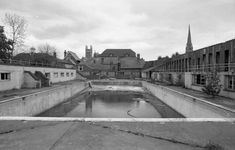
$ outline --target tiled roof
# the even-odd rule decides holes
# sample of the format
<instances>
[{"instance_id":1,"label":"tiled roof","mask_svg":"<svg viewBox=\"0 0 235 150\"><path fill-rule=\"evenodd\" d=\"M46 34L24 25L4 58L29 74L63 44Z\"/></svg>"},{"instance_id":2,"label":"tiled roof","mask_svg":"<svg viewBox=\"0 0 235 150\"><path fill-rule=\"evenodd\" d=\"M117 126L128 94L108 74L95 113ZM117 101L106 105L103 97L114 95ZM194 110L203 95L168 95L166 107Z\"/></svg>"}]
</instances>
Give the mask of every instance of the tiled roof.
<instances>
[{"instance_id":1,"label":"tiled roof","mask_svg":"<svg viewBox=\"0 0 235 150\"><path fill-rule=\"evenodd\" d=\"M38 60L36 61L42 60L42 61L46 59L49 63L50 62L56 61L56 58L55 57L50 55L46 53L32 53L34 54L26 53L20 53L13 57L14 60L29 61Z\"/></svg>"},{"instance_id":2,"label":"tiled roof","mask_svg":"<svg viewBox=\"0 0 235 150\"><path fill-rule=\"evenodd\" d=\"M109 56L118 57L128 57L126 56L131 57L136 57L136 54L133 50L129 49L106 49L103 53L98 56L101 57L111 57Z\"/></svg>"},{"instance_id":3,"label":"tiled roof","mask_svg":"<svg viewBox=\"0 0 235 150\"><path fill-rule=\"evenodd\" d=\"M68 51L68 53L69 53L73 56L75 60L80 60L80 58L76 55L77 54L71 51Z\"/></svg>"},{"instance_id":4,"label":"tiled roof","mask_svg":"<svg viewBox=\"0 0 235 150\"><path fill-rule=\"evenodd\" d=\"M154 66L154 61L146 61L144 65L143 69L146 69Z\"/></svg>"},{"instance_id":5,"label":"tiled roof","mask_svg":"<svg viewBox=\"0 0 235 150\"><path fill-rule=\"evenodd\" d=\"M156 66L151 67L147 68L146 68L142 70L142 72L146 72L150 71L155 70Z\"/></svg>"},{"instance_id":6,"label":"tiled roof","mask_svg":"<svg viewBox=\"0 0 235 150\"><path fill-rule=\"evenodd\" d=\"M81 65L85 65L91 69L96 70L109 70L110 68L110 66L109 65L105 65L98 63L93 63L93 59L88 59L90 60L83 61L79 64Z\"/></svg>"},{"instance_id":7,"label":"tiled roof","mask_svg":"<svg viewBox=\"0 0 235 150\"><path fill-rule=\"evenodd\" d=\"M68 64L73 65L73 63L69 62L71 61L61 59L57 59L57 62L60 63Z\"/></svg>"},{"instance_id":8,"label":"tiled roof","mask_svg":"<svg viewBox=\"0 0 235 150\"><path fill-rule=\"evenodd\" d=\"M120 59L121 67L121 68L125 69L132 68L143 68L144 64L144 60L140 59L138 61L138 59L134 57L132 58L124 58Z\"/></svg>"},{"instance_id":9,"label":"tiled roof","mask_svg":"<svg viewBox=\"0 0 235 150\"><path fill-rule=\"evenodd\" d=\"M19 53L21 54L17 54L13 59L15 60L26 61L34 61L39 62L37 61L41 62L40 61L49 63L58 62L56 63L72 64L70 61L60 59L56 58L55 57L45 53L32 53L34 54L26 53Z\"/></svg>"}]
</instances>

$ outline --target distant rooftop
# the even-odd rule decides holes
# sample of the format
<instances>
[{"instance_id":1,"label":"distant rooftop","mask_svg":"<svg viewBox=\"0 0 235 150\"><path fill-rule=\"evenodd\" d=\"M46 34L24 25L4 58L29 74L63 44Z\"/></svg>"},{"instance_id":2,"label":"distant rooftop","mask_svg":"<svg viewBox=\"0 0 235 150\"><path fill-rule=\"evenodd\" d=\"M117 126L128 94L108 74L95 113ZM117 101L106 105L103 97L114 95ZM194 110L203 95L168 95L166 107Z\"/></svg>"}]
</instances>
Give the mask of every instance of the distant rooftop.
<instances>
[{"instance_id":1,"label":"distant rooftop","mask_svg":"<svg viewBox=\"0 0 235 150\"><path fill-rule=\"evenodd\" d=\"M106 49L103 53L98 56L103 57L136 57L136 54L133 50L129 49Z\"/></svg>"},{"instance_id":2,"label":"distant rooftop","mask_svg":"<svg viewBox=\"0 0 235 150\"><path fill-rule=\"evenodd\" d=\"M71 51L68 51L68 53L69 53L75 58L73 59L80 60L80 58L76 55L77 54Z\"/></svg>"}]
</instances>

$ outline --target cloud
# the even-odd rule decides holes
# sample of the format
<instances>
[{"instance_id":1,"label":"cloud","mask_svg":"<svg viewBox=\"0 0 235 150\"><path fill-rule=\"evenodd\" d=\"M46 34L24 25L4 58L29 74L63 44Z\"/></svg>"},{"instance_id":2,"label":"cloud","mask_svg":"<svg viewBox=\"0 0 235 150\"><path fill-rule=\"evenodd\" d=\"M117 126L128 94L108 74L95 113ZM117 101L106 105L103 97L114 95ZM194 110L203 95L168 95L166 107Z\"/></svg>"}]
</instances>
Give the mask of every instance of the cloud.
<instances>
[{"instance_id":1,"label":"cloud","mask_svg":"<svg viewBox=\"0 0 235 150\"><path fill-rule=\"evenodd\" d=\"M107 48L131 48L142 55L146 60L155 59L160 55L164 56L169 55L178 51L182 53L184 52L187 35L188 24L191 24L193 45L195 49L221 42L234 38L235 30L234 28L235 24L234 16L235 12L235 0L229 0L224 1L220 0L155 0L120 0L116 1L112 0L88 0L84 1L80 0L39 0L35 1L29 0L0 0L0 16L3 17L5 12L14 12L25 17L28 21L27 39L26 44L37 47L37 45L45 42L53 44L62 52L59 53L63 54L62 50L72 50L77 53L80 57L84 56L84 46L92 44L97 52L101 52Z\"/></svg>"}]
</instances>

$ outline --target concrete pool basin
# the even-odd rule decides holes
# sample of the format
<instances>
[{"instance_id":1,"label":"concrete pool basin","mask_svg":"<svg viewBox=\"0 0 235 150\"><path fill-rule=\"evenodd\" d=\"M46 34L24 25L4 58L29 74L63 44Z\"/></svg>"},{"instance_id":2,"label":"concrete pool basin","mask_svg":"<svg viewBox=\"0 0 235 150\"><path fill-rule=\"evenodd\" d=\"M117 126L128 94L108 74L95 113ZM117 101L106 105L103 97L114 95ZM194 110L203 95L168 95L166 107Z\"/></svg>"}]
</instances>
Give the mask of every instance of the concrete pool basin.
<instances>
[{"instance_id":1,"label":"concrete pool basin","mask_svg":"<svg viewBox=\"0 0 235 150\"><path fill-rule=\"evenodd\" d=\"M49 90L31 94L6 100L0 102L0 116L34 116L41 113L46 111L51 108L70 99L70 98L81 94L82 91L87 91L91 89L95 92L102 91L108 91L137 92L149 95L155 96L155 100L151 100L151 105L155 106L160 106L156 100L157 99L179 114L187 118L233 118L235 115L235 111L212 103L206 102L202 100L183 93L178 92L159 85L155 85L144 81L128 80L93 80L95 81L81 82L75 81L73 84L65 85ZM160 114L167 114L167 110L166 112ZM149 99L154 99L153 97ZM175 118L174 116L170 117Z\"/></svg>"},{"instance_id":2,"label":"concrete pool basin","mask_svg":"<svg viewBox=\"0 0 235 150\"><path fill-rule=\"evenodd\" d=\"M143 92L131 91L117 91L118 88L110 89L104 91L99 88L100 91L94 88L92 88L86 92L60 104L36 116L45 117L68 117L91 118L182 118L183 116L175 111L155 97L148 93Z\"/></svg>"}]
</instances>

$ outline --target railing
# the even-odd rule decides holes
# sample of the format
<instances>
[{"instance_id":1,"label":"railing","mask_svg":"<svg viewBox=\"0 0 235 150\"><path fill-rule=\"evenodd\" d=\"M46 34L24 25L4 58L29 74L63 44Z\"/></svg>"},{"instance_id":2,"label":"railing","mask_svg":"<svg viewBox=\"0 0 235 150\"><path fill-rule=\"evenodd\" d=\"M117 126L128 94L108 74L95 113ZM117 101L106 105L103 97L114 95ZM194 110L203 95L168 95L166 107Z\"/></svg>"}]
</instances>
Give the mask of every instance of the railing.
<instances>
[{"instance_id":1,"label":"railing","mask_svg":"<svg viewBox=\"0 0 235 150\"><path fill-rule=\"evenodd\" d=\"M172 68L166 68L156 69L156 71L161 72L208 72L212 71L223 72L235 72L235 63L222 63L220 64L216 64L200 65L196 65L189 67L187 67L183 66L185 67L170 69Z\"/></svg>"},{"instance_id":2,"label":"railing","mask_svg":"<svg viewBox=\"0 0 235 150\"><path fill-rule=\"evenodd\" d=\"M0 64L5 65L12 65L23 66L27 66L40 67L44 67L59 68L68 68L64 65L60 64L57 63L53 64L44 63L42 62L28 61L16 60L4 59L0 59Z\"/></svg>"}]
</instances>

